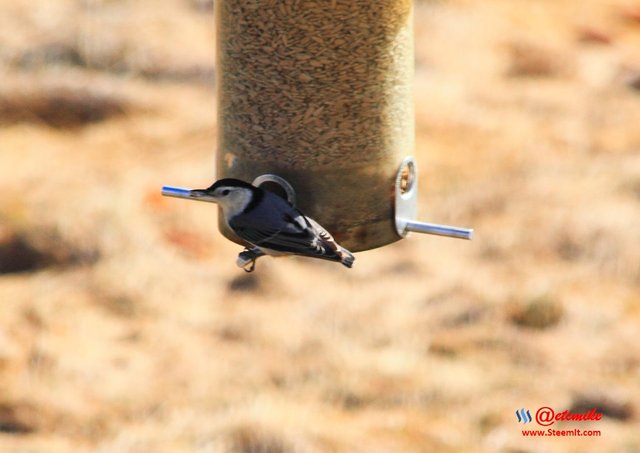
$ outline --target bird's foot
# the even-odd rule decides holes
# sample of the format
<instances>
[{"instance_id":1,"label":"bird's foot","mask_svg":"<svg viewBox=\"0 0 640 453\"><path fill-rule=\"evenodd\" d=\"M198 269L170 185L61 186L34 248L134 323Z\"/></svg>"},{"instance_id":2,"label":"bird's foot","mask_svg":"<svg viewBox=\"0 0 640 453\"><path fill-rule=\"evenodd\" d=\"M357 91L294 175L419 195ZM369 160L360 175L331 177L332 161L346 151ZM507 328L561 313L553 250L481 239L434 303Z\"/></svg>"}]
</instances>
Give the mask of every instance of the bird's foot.
<instances>
[{"instance_id":1,"label":"bird's foot","mask_svg":"<svg viewBox=\"0 0 640 453\"><path fill-rule=\"evenodd\" d=\"M259 257L264 256L263 252L257 248L247 249L239 253L236 263L238 267L242 268L244 271L249 273L255 270L256 261Z\"/></svg>"},{"instance_id":2,"label":"bird's foot","mask_svg":"<svg viewBox=\"0 0 640 453\"><path fill-rule=\"evenodd\" d=\"M244 267L243 268L244 271L248 273L254 272L256 264L256 259L253 259L249 262L251 263L250 266Z\"/></svg>"}]
</instances>

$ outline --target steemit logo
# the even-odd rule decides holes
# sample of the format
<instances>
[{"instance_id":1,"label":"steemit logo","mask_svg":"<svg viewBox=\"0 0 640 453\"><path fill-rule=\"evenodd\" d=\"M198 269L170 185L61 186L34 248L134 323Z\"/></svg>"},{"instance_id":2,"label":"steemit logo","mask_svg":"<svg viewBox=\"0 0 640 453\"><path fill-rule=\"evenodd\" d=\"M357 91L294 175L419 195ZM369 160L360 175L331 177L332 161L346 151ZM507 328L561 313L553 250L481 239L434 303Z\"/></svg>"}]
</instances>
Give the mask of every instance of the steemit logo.
<instances>
[{"instance_id":1,"label":"steemit logo","mask_svg":"<svg viewBox=\"0 0 640 453\"><path fill-rule=\"evenodd\" d=\"M526 409L522 408L520 410L516 410L516 414L518 421L519 422L523 422L521 423L526 424L533 421L530 411L527 408L526 412L525 410Z\"/></svg>"}]
</instances>

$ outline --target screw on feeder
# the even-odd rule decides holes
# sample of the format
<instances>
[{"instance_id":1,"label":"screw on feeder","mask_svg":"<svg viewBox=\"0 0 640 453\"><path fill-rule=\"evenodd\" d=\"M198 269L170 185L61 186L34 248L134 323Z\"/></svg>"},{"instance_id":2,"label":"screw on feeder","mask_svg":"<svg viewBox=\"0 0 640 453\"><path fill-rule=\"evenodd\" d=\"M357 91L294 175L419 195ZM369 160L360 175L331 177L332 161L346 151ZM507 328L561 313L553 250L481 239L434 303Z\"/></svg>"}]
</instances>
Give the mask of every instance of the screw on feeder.
<instances>
[{"instance_id":1,"label":"screw on feeder","mask_svg":"<svg viewBox=\"0 0 640 453\"><path fill-rule=\"evenodd\" d=\"M414 158L410 156L403 160L398 171L395 184L395 223L397 234L405 238L409 232L413 232L436 235L471 240L474 233L473 229L428 223L416 221L418 201L418 184L417 165Z\"/></svg>"}]
</instances>

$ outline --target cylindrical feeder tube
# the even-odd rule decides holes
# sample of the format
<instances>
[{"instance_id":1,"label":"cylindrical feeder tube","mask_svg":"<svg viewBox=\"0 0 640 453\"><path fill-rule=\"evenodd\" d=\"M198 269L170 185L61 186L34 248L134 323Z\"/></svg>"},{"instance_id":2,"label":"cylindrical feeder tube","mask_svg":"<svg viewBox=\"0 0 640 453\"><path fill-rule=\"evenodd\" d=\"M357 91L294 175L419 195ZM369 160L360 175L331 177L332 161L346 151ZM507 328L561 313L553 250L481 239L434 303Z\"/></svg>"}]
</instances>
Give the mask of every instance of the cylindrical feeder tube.
<instances>
[{"instance_id":1,"label":"cylindrical feeder tube","mask_svg":"<svg viewBox=\"0 0 640 453\"><path fill-rule=\"evenodd\" d=\"M414 150L414 120L412 91L413 67L413 6L411 0L216 0L218 132L217 174L219 178L232 177L250 181L264 173L276 174L286 179L295 189L299 208L327 228L342 245L354 251L368 250L401 239L394 227L394 183L400 162ZM236 239L220 221L220 230L229 238Z\"/></svg>"}]
</instances>

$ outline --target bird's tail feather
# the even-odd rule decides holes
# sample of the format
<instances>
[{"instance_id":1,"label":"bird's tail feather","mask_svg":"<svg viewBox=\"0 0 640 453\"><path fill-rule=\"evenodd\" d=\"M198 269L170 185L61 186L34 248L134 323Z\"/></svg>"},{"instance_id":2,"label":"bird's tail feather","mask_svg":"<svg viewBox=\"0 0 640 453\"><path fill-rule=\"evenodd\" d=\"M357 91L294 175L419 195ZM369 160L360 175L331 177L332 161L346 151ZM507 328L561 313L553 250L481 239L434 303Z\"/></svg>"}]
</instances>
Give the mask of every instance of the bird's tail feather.
<instances>
[{"instance_id":1,"label":"bird's tail feather","mask_svg":"<svg viewBox=\"0 0 640 453\"><path fill-rule=\"evenodd\" d=\"M351 268L355 260L354 256L351 252L346 249L342 247L340 247L339 251L339 255L341 259L341 263L345 266L349 268Z\"/></svg>"}]
</instances>

